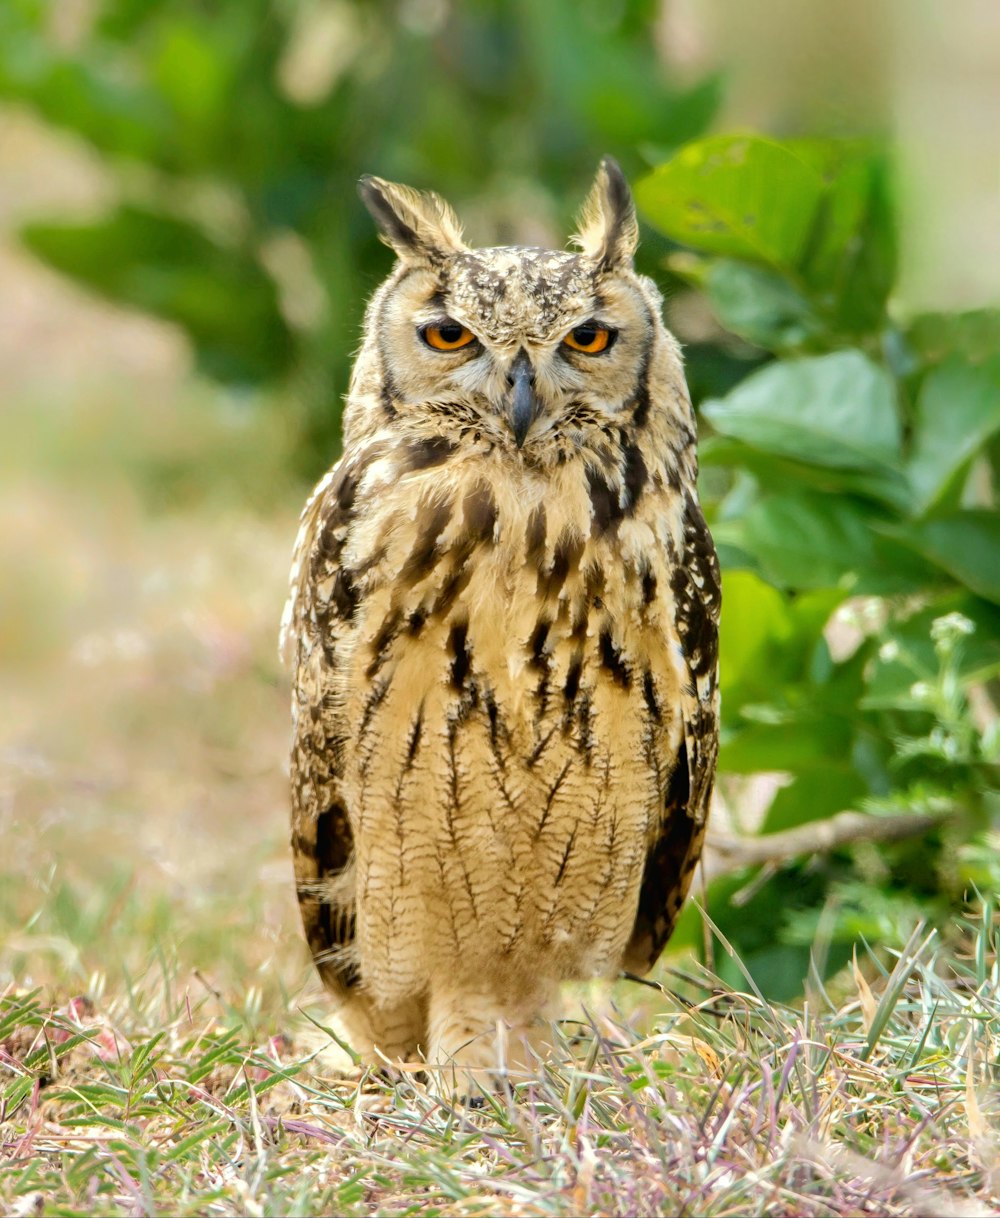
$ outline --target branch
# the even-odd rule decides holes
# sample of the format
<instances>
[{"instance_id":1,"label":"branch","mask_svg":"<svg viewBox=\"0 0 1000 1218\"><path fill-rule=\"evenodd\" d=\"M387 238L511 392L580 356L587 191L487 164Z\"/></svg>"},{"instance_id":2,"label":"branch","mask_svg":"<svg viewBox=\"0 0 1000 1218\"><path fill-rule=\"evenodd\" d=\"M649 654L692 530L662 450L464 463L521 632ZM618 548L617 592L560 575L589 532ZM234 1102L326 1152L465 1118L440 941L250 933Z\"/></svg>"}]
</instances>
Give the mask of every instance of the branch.
<instances>
[{"instance_id":1,"label":"branch","mask_svg":"<svg viewBox=\"0 0 1000 1218\"><path fill-rule=\"evenodd\" d=\"M841 812L830 818L807 823L785 831L759 836L750 836L708 833L703 866L706 883L748 867L768 865L773 869L781 862L803 855L827 852L849 844L865 841L896 841L920 835L933 827L956 809L950 808L934 813L925 812L880 816L851 811Z\"/></svg>"}]
</instances>

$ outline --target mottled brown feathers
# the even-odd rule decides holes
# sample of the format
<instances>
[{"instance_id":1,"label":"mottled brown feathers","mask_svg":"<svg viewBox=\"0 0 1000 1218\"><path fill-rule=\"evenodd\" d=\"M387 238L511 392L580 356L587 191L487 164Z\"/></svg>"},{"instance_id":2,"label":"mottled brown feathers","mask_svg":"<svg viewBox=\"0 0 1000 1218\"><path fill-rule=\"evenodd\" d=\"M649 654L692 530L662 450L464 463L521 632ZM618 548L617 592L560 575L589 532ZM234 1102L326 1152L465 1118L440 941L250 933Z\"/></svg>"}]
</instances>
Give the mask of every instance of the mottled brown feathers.
<instances>
[{"instance_id":1,"label":"mottled brown feathers","mask_svg":"<svg viewBox=\"0 0 1000 1218\"><path fill-rule=\"evenodd\" d=\"M461 243L457 221L442 201L377 179L365 180L362 195L402 263L372 299L345 412L345 454L315 490L302 516L283 628L283 650L293 667L292 845L306 937L325 981L339 999L343 1033L364 1054L489 1062L497 1019L525 1032L561 980L650 968L667 940L694 873L703 840L717 752L719 578L715 554L697 499L694 424L676 344L660 322L657 289L630 268L636 237L634 208L620 169L605 162L584 211L579 254L531 249L469 250ZM561 340L584 322L613 329L616 339L603 354L581 354ZM458 351L430 350L421 330L452 321L476 339Z\"/></svg>"}]
</instances>

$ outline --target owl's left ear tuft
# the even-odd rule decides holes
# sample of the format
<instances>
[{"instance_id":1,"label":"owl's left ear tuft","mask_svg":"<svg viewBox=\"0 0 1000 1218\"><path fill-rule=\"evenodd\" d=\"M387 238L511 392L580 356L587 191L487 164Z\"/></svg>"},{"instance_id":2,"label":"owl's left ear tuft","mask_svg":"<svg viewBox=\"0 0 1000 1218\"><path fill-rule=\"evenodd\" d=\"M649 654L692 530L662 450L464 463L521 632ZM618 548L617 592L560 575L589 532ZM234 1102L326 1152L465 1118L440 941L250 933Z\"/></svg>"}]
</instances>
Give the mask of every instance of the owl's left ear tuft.
<instances>
[{"instance_id":1,"label":"owl's left ear tuft","mask_svg":"<svg viewBox=\"0 0 1000 1218\"><path fill-rule=\"evenodd\" d=\"M580 213L578 230L573 239L585 255L596 260L603 271L630 263L638 243L639 236L635 208L630 189L620 167L614 159L606 156L602 161L595 181Z\"/></svg>"},{"instance_id":2,"label":"owl's left ear tuft","mask_svg":"<svg viewBox=\"0 0 1000 1218\"><path fill-rule=\"evenodd\" d=\"M363 176L359 183L359 195L379 228L383 239L404 262L435 264L464 249L459 221L449 204L436 194L420 191L373 176Z\"/></svg>"}]
</instances>

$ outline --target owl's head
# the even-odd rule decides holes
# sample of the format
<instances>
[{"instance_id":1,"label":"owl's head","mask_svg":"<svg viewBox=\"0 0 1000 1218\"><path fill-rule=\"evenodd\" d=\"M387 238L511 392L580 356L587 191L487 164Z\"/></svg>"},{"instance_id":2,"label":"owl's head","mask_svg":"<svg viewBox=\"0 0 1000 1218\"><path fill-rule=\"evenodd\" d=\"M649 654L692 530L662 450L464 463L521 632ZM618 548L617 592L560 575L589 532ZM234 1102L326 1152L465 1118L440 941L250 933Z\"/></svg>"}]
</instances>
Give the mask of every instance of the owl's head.
<instances>
[{"instance_id":1,"label":"owl's head","mask_svg":"<svg viewBox=\"0 0 1000 1218\"><path fill-rule=\"evenodd\" d=\"M521 247L472 249L464 245L456 215L443 199L374 177L362 178L360 195L400 261L369 307L367 344L374 344L383 396L400 416L471 429L487 440L531 459L586 443L587 435L648 410L650 373L666 360L680 373L678 349L659 319L661 298L653 282L634 272L632 260L639 236L634 205L625 177L614 160L604 159L582 210L573 252Z\"/></svg>"}]
</instances>

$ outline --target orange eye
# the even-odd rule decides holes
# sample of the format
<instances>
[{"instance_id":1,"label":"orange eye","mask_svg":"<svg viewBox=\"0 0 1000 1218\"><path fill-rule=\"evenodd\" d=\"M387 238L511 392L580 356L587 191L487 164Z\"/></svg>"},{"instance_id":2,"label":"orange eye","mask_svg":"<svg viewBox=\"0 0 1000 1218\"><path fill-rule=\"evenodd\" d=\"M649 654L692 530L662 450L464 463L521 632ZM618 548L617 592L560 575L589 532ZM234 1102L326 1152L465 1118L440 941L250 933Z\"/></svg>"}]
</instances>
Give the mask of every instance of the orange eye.
<instances>
[{"instance_id":1,"label":"orange eye","mask_svg":"<svg viewBox=\"0 0 1000 1218\"><path fill-rule=\"evenodd\" d=\"M587 322L576 327L564 337L563 344L574 350L589 354L598 354L608 349L616 336L616 332L595 322Z\"/></svg>"},{"instance_id":2,"label":"orange eye","mask_svg":"<svg viewBox=\"0 0 1000 1218\"><path fill-rule=\"evenodd\" d=\"M461 349L469 345L475 341L475 337L470 330L459 323L450 319L424 326L420 332L425 342L434 349L441 351L453 351Z\"/></svg>"}]
</instances>

